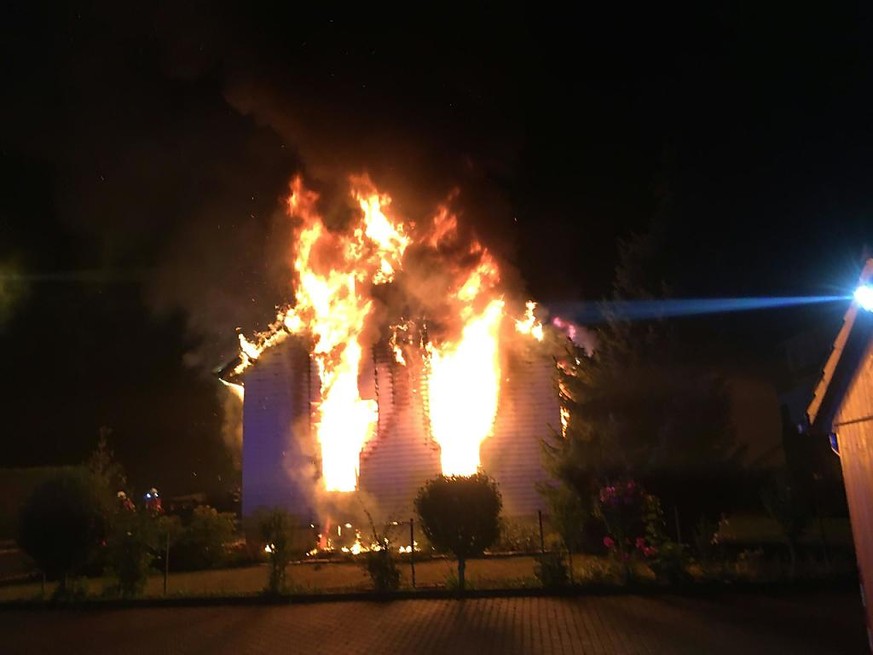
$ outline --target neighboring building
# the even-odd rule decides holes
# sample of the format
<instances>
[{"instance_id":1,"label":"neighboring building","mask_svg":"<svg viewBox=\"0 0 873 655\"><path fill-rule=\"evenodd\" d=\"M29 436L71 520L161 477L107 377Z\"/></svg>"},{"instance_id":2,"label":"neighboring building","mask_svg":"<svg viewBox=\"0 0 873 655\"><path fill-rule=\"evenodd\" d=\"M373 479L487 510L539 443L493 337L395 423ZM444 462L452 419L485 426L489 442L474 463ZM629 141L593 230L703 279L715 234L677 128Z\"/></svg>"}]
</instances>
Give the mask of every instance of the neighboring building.
<instances>
[{"instance_id":1,"label":"neighboring building","mask_svg":"<svg viewBox=\"0 0 873 655\"><path fill-rule=\"evenodd\" d=\"M865 610L870 646L873 651L873 517L873 305L862 306L862 302L856 298L845 315L843 326L836 339L811 403L807 409L812 435L830 436L840 457L862 589L862 598L867 600ZM873 277L873 259L869 259L860 278L861 286L868 285Z\"/></svg>"},{"instance_id":2,"label":"neighboring building","mask_svg":"<svg viewBox=\"0 0 873 655\"><path fill-rule=\"evenodd\" d=\"M335 521L347 509L369 511L375 520L404 520L411 515L414 496L426 480L440 473L440 449L432 438L427 411L427 377L418 369L397 364L387 343L376 344L358 382L361 398L377 400L378 416L376 434L361 450L358 490L352 494L328 494L319 490L318 453L311 408L319 396L319 378L304 340L292 336L266 351L244 374L242 473L242 515L249 518L258 508L283 507L306 523L319 521L325 507L332 508ZM546 507L536 488L546 477L542 464L542 440L560 428L560 412L555 380L555 361L547 346L534 342L511 353L505 368L493 434L480 446L481 467L498 481L503 497L505 515L518 517L534 515Z\"/></svg>"}]
</instances>

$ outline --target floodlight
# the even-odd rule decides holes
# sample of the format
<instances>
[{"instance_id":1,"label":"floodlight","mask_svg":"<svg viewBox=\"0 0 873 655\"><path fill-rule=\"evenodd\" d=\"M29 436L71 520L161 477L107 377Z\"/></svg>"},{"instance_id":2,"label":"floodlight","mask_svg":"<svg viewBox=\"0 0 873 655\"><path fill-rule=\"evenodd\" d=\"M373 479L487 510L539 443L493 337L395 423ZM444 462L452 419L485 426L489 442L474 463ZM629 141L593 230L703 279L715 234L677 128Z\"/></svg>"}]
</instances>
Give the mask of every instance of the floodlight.
<instances>
[{"instance_id":1,"label":"floodlight","mask_svg":"<svg viewBox=\"0 0 873 655\"><path fill-rule=\"evenodd\" d=\"M873 287L870 283L859 286L854 293L854 300L864 309L873 312Z\"/></svg>"}]
</instances>

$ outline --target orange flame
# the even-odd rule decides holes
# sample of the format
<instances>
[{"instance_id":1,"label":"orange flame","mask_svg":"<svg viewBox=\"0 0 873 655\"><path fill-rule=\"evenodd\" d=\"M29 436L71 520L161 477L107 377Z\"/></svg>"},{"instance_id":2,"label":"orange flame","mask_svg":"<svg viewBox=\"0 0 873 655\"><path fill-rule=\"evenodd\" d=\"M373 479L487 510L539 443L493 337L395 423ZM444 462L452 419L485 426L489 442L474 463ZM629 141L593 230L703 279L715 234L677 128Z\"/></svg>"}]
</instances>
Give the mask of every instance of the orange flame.
<instances>
[{"instance_id":1,"label":"orange flame","mask_svg":"<svg viewBox=\"0 0 873 655\"><path fill-rule=\"evenodd\" d=\"M373 437L377 418L376 401L362 398L357 384L366 350L365 330L375 318L373 287L391 283L404 268L404 257L415 236L416 249L433 254L448 282L446 287L442 277L436 284L446 294L444 306L451 316L433 318L438 328L428 332L428 343L409 343L407 326L394 324L389 342L397 364L425 366L431 434L440 447L443 474L469 475L478 470L480 445L491 434L497 411L501 377L501 329L505 315L505 302L501 294L499 266L489 252L477 241L461 245L457 217L442 205L424 230L413 233L390 213L391 197L378 191L366 176L351 177L351 197L362 215L343 231L329 229L318 212L318 194L305 188L300 177L293 178L287 205L289 215L298 220L294 261L295 305L282 309L270 329L250 340L240 335L240 361L237 374L256 361L263 351L284 340L289 333L307 336L312 340L312 355L320 379L320 400L314 404L314 425L321 452L322 480L327 491L353 491L357 485L360 454L367 441ZM534 315L535 304L530 302L524 318L515 322L517 332L542 340L543 328ZM444 319L456 328L441 335L438 322ZM448 259L460 256L461 263Z\"/></svg>"},{"instance_id":2,"label":"orange flame","mask_svg":"<svg viewBox=\"0 0 873 655\"><path fill-rule=\"evenodd\" d=\"M504 302L501 298L490 302L484 311L466 322L460 341L430 348L429 397L429 415L434 438L440 446L442 472L446 475L471 475L477 472L480 462L480 445L491 433L497 410L500 380L499 341L499 329L503 313Z\"/></svg>"},{"instance_id":3,"label":"orange flame","mask_svg":"<svg viewBox=\"0 0 873 655\"><path fill-rule=\"evenodd\" d=\"M515 325L517 331L521 334L529 335L541 343L544 338L544 329L541 322L535 317L534 312L536 308L536 303L529 300L526 304L526 312L523 319L516 320Z\"/></svg>"},{"instance_id":4,"label":"orange flame","mask_svg":"<svg viewBox=\"0 0 873 655\"><path fill-rule=\"evenodd\" d=\"M292 193L288 202L289 212L304 222L297 236L297 253L293 266L296 276L296 305L280 316L282 326L291 333L307 332L314 339L313 352L321 384L321 399L316 408L316 433L321 450L322 472L325 488L330 491L352 491L356 488L360 451L373 434L377 417L376 401L361 398L357 382L363 355L362 333L373 309L366 285L390 282L410 241L400 225L393 223L383 211L391 202L387 196L378 194L366 177L353 178L352 196L358 203L363 213L362 221L349 235L329 232L315 208L319 196L304 188L299 177L292 182Z\"/></svg>"}]
</instances>

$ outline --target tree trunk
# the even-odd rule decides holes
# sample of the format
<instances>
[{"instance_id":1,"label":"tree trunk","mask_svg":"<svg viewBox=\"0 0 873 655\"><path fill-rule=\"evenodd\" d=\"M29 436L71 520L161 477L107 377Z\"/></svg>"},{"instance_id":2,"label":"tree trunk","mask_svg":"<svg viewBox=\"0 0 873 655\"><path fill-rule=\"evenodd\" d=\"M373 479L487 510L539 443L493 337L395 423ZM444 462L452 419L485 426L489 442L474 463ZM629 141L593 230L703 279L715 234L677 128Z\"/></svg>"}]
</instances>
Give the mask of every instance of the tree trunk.
<instances>
[{"instance_id":1,"label":"tree trunk","mask_svg":"<svg viewBox=\"0 0 873 655\"><path fill-rule=\"evenodd\" d=\"M463 594L465 587L465 574L466 562L465 558L458 558L458 574L459 592Z\"/></svg>"}]
</instances>

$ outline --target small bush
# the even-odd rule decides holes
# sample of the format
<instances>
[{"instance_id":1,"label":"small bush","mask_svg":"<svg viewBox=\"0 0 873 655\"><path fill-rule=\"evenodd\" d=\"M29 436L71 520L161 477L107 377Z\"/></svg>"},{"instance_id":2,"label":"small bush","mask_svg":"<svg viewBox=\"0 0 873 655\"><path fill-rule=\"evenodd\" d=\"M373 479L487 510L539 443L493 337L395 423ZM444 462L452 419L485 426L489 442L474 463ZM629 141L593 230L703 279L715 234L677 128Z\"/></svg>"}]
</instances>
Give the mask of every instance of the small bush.
<instances>
[{"instance_id":1,"label":"small bush","mask_svg":"<svg viewBox=\"0 0 873 655\"><path fill-rule=\"evenodd\" d=\"M557 588L565 586L569 583L569 575L568 568L562 553L558 551L551 551L536 556L534 569L535 575L544 588Z\"/></svg>"},{"instance_id":2,"label":"small bush","mask_svg":"<svg viewBox=\"0 0 873 655\"><path fill-rule=\"evenodd\" d=\"M145 512L129 511L121 511L115 516L107 545L106 553L108 573L116 579L114 590L121 597L135 597L143 592L158 549L159 536L157 518Z\"/></svg>"},{"instance_id":3,"label":"small bush","mask_svg":"<svg viewBox=\"0 0 873 655\"><path fill-rule=\"evenodd\" d=\"M451 552L458 561L458 590L463 592L465 587L465 570L467 558L479 555L495 543L499 534L499 518L502 507L502 498L496 482L482 472L469 476L439 476L428 481L419 491L414 503L424 532L428 539L439 552Z\"/></svg>"},{"instance_id":4,"label":"small bush","mask_svg":"<svg viewBox=\"0 0 873 655\"><path fill-rule=\"evenodd\" d=\"M521 552L530 553L539 551L539 535L537 527L530 523L525 523L518 521L501 518L499 524L499 536L494 545L490 548L490 552Z\"/></svg>"},{"instance_id":5,"label":"small bush","mask_svg":"<svg viewBox=\"0 0 873 655\"><path fill-rule=\"evenodd\" d=\"M607 558L596 556L584 556L574 567L574 577L578 583L605 584L618 584L624 581L624 572L614 558Z\"/></svg>"},{"instance_id":6,"label":"small bush","mask_svg":"<svg viewBox=\"0 0 873 655\"><path fill-rule=\"evenodd\" d=\"M689 561L684 545L666 539L658 545L656 554L649 560L648 564L657 580L673 584L684 582L690 578L687 568Z\"/></svg>"},{"instance_id":7,"label":"small bush","mask_svg":"<svg viewBox=\"0 0 873 655\"><path fill-rule=\"evenodd\" d=\"M266 592L272 595L276 595L287 592L287 567L293 556L293 550L292 546L294 527L291 516L284 510L277 508L264 515L260 520L259 529L268 557L270 572Z\"/></svg>"},{"instance_id":8,"label":"small bush","mask_svg":"<svg viewBox=\"0 0 873 655\"><path fill-rule=\"evenodd\" d=\"M170 556L170 566L175 570L193 570L218 568L228 560L225 545L233 539L235 532L235 516L229 513L220 513L209 506L195 507L190 523L184 526Z\"/></svg>"},{"instance_id":9,"label":"small bush","mask_svg":"<svg viewBox=\"0 0 873 655\"><path fill-rule=\"evenodd\" d=\"M371 580L377 592L386 592L398 590L400 584L400 572L392 555L387 539L382 548L365 553L363 565Z\"/></svg>"}]
</instances>

